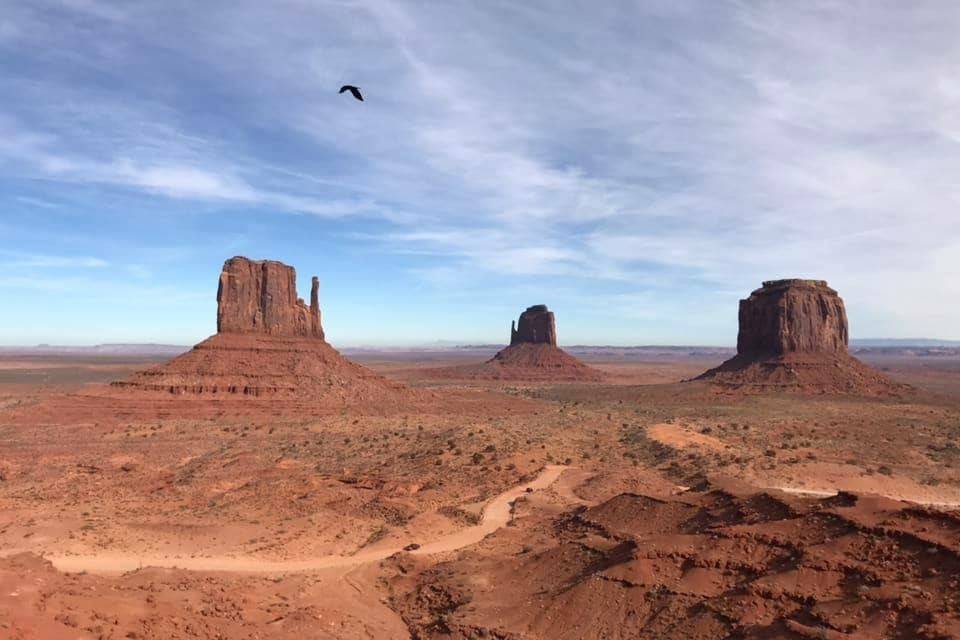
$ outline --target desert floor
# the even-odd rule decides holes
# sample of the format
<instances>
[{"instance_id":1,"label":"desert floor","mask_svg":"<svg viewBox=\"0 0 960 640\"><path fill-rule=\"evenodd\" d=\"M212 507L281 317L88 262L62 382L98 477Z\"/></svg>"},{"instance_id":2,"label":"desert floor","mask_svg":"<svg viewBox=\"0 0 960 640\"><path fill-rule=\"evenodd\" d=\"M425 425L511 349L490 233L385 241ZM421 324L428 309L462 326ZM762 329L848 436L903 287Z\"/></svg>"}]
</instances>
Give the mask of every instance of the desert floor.
<instances>
[{"instance_id":1,"label":"desert floor","mask_svg":"<svg viewBox=\"0 0 960 640\"><path fill-rule=\"evenodd\" d=\"M960 630L960 355L869 354L863 360L916 390L890 398L727 394L689 379L723 359L701 354L587 356L586 362L610 374L603 384L481 383L432 377L430 370L477 361L479 354L364 352L350 356L390 378L425 391L402 407L328 406L305 399L144 397L112 391L106 384L152 363L134 358L8 355L0 358L0 638L805 638L952 638Z\"/></svg>"}]
</instances>

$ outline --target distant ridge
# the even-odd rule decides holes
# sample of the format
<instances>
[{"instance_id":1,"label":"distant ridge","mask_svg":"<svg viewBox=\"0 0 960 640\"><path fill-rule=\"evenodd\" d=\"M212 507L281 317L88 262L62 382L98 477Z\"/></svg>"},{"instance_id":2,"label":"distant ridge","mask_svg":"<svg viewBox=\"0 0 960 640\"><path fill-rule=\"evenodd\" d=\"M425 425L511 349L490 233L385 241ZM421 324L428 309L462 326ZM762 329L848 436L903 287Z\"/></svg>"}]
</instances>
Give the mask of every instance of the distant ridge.
<instances>
[{"instance_id":1,"label":"distant ridge","mask_svg":"<svg viewBox=\"0 0 960 640\"><path fill-rule=\"evenodd\" d=\"M155 355L175 356L190 350L190 345L155 343L104 343L95 345L65 345L43 344L18 346L14 345L0 346L0 354L47 355L63 354L68 355ZM694 344L652 345L639 344L635 345L576 344L565 347L568 352L581 355L611 353L662 353L681 352L699 355L725 355L736 350L731 346L701 345ZM452 341L439 341L422 345L378 346L359 345L340 349L346 353L382 352L429 352L486 351L495 352L505 347L503 343L475 344ZM867 338L850 340L850 349L951 348L960 348L960 340L921 338Z\"/></svg>"},{"instance_id":2,"label":"distant ridge","mask_svg":"<svg viewBox=\"0 0 960 640\"><path fill-rule=\"evenodd\" d=\"M161 344L153 343L105 343L105 344L82 346L42 344L34 346L0 346L0 354L23 355L113 355L136 356L175 356L187 351L192 347L184 345Z\"/></svg>"},{"instance_id":3,"label":"distant ridge","mask_svg":"<svg viewBox=\"0 0 960 640\"><path fill-rule=\"evenodd\" d=\"M960 347L960 340L952 340L921 338L867 338L863 339L852 339L850 343L852 347Z\"/></svg>"}]
</instances>

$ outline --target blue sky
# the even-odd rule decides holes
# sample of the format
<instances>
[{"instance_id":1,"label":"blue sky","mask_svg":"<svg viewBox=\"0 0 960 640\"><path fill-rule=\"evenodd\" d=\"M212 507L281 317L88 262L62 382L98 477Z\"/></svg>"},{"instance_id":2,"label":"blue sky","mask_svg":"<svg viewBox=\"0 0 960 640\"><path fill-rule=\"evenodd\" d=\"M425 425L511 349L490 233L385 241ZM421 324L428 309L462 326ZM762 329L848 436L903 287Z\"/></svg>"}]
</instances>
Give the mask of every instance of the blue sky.
<instances>
[{"instance_id":1,"label":"blue sky","mask_svg":"<svg viewBox=\"0 0 960 640\"><path fill-rule=\"evenodd\" d=\"M401 1L397 0L193 1L0 0L0 344L198 341L214 331L216 281L224 259L235 255L282 260L297 267L301 292L308 292L310 274L319 275L326 330L334 345L414 344L435 341L504 342L512 319L528 304L547 303L557 312L561 343L607 344L734 344L737 301L765 279L796 276L827 279L845 298L853 337L960 337L960 6L950 1L794 2ZM335 92L344 82L359 85L368 100L362 104Z\"/></svg>"}]
</instances>

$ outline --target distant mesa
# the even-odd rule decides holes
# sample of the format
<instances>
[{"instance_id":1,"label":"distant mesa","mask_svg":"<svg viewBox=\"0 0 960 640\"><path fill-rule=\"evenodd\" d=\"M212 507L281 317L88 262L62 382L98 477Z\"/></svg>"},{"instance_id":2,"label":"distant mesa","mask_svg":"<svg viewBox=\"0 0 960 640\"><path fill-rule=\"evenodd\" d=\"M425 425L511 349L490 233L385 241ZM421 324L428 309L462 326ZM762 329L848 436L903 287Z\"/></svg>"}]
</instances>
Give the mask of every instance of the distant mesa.
<instances>
[{"instance_id":1,"label":"distant mesa","mask_svg":"<svg viewBox=\"0 0 960 640\"><path fill-rule=\"evenodd\" d=\"M235 257L227 260L220 275L217 297L217 333L171 361L136 374L128 380L114 383L117 387L135 390L184 394L235 396L288 395L319 399L383 401L410 391L345 358L325 341L319 305L319 280L313 277L310 304L297 297L295 269L280 262Z\"/></svg>"},{"instance_id":2,"label":"distant mesa","mask_svg":"<svg viewBox=\"0 0 960 640\"><path fill-rule=\"evenodd\" d=\"M520 316L519 321L511 324L510 345L482 364L457 367L442 370L441 375L452 378L497 379L520 381L544 381L575 382L602 381L605 377L604 373L587 365L558 347L555 315L546 305L538 304L527 308Z\"/></svg>"},{"instance_id":3,"label":"distant mesa","mask_svg":"<svg viewBox=\"0 0 960 640\"><path fill-rule=\"evenodd\" d=\"M727 388L744 390L793 389L824 393L849 393L888 394L906 390L906 386L895 383L850 355L848 351L848 324L844 304L838 293L821 280L785 279L763 282L763 286L739 302L739 329L737 345L737 355L698 377Z\"/></svg>"}]
</instances>

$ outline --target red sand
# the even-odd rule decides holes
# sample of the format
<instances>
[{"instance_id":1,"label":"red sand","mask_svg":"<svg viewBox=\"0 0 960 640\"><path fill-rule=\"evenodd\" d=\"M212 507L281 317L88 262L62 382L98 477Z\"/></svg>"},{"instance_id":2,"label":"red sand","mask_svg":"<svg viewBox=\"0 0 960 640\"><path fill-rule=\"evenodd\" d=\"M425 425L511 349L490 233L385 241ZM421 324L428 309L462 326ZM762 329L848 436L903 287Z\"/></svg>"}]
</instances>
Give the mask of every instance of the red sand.
<instances>
[{"instance_id":1,"label":"red sand","mask_svg":"<svg viewBox=\"0 0 960 640\"><path fill-rule=\"evenodd\" d=\"M960 514L936 511L880 498L842 494L829 499L813 500L755 490L735 482L720 482L671 498L623 493L591 508L580 508L554 519L531 519L522 532L500 532L482 549L427 569L406 558L397 560L392 601L417 638L597 639L826 638L914 638L931 640L960 637Z\"/></svg>"},{"instance_id":2,"label":"red sand","mask_svg":"<svg viewBox=\"0 0 960 640\"><path fill-rule=\"evenodd\" d=\"M176 386L215 381L216 393L84 386L70 373L70 394L22 382L25 363L17 361L0 393L0 541L0 562L0 638L26 639L353 638L597 638L868 638L958 638L960 530L960 483L960 374L931 359L914 368L924 376L903 378L922 387L935 366L941 367L934 391L887 397L716 394L709 384L557 384L542 380L494 394L486 381L454 387L441 378L432 389L400 389L341 358L329 345L225 338L160 370L155 376ZM110 569L104 558L136 559L191 568L144 568L117 576L66 573L41 556L79 568ZM703 484L702 477L733 476L754 486L848 491L827 499L812 499L723 482ZM555 464L573 466L551 485L516 491ZM861 495L861 490L942 504L939 510ZM292 393L276 381L303 374L305 394ZM240 376L229 369L256 357L261 365ZM397 549L409 549L380 562L362 563ZM482 540L483 525L507 522Z\"/></svg>"}]
</instances>

